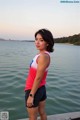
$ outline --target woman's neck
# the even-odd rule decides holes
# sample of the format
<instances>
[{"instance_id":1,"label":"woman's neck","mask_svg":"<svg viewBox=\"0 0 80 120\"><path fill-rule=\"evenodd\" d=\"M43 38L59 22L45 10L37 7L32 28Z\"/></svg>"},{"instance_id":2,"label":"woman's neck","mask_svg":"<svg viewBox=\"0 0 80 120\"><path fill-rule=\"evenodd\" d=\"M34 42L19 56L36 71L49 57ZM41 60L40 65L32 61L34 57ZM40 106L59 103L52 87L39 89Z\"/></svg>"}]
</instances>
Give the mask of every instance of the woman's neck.
<instances>
[{"instance_id":1,"label":"woman's neck","mask_svg":"<svg viewBox=\"0 0 80 120\"><path fill-rule=\"evenodd\" d=\"M39 53L43 53L47 50L41 50L43 51L39 51Z\"/></svg>"}]
</instances>

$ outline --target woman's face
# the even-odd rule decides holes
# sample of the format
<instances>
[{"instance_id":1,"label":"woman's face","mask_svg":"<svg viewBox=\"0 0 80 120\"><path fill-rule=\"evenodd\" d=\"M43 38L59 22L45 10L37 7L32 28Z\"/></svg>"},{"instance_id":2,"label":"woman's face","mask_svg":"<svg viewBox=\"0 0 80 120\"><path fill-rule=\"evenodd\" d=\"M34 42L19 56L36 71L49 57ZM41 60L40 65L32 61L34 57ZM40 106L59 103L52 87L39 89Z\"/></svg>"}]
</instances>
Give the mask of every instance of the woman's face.
<instances>
[{"instance_id":1,"label":"woman's face","mask_svg":"<svg viewBox=\"0 0 80 120\"><path fill-rule=\"evenodd\" d=\"M47 46L48 46L47 41L46 43L40 34L37 34L35 40L35 44L38 50L42 51L46 50Z\"/></svg>"}]
</instances>

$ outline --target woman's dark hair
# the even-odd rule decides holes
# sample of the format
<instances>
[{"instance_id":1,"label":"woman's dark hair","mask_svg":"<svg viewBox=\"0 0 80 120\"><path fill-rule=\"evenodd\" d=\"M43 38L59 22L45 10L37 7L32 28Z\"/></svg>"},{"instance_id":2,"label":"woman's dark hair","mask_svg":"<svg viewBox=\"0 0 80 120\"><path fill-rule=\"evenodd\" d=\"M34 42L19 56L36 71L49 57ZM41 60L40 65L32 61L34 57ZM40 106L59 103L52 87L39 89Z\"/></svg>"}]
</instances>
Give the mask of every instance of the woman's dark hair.
<instances>
[{"instance_id":1,"label":"woman's dark hair","mask_svg":"<svg viewBox=\"0 0 80 120\"><path fill-rule=\"evenodd\" d=\"M44 41L48 43L47 49L45 49L49 52L53 52L54 41L52 33L48 30L46 29L42 29L38 30L35 34L35 39L38 33L39 34L40 34L44 40Z\"/></svg>"}]
</instances>

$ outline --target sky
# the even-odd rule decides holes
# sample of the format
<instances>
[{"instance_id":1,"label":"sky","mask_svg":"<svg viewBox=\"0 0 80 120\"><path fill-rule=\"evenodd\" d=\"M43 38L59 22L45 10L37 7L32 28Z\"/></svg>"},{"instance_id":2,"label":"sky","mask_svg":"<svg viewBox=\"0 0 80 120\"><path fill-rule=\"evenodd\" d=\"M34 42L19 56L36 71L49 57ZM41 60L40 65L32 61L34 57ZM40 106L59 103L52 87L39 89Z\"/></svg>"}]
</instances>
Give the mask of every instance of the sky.
<instances>
[{"instance_id":1,"label":"sky","mask_svg":"<svg viewBox=\"0 0 80 120\"><path fill-rule=\"evenodd\" d=\"M49 29L52 33L54 38L69 36L80 33L80 0L76 0L74 1L79 1L76 3L73 1L75 0L0 0L0 38L18 40L34 40L34 35L37 30L44 28ZM71 1L73 2L71 4L70 1ZM68 1L68 2L64 2L64 1Z\"/></svg>"}]
</instances>

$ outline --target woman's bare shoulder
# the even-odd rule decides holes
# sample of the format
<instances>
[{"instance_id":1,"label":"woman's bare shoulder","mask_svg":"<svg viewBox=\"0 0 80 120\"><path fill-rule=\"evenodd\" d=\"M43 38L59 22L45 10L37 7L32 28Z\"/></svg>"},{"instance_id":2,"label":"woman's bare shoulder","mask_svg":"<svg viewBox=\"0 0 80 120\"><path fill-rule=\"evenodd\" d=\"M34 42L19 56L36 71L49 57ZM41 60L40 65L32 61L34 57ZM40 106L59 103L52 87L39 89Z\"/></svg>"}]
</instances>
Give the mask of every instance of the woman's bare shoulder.
<instances>
[{"instance_id":1,"label":"woman's bare shoulder","mask_svg":"<svg viewBox=\"0 0 80 120\"><path fill-rule=\"evenodd\" d=\"M45 53L41 53L38 60L42 60L46 62L46 61L50 59L50 56L49 55Z\"/></svg>"}]
</instances>

